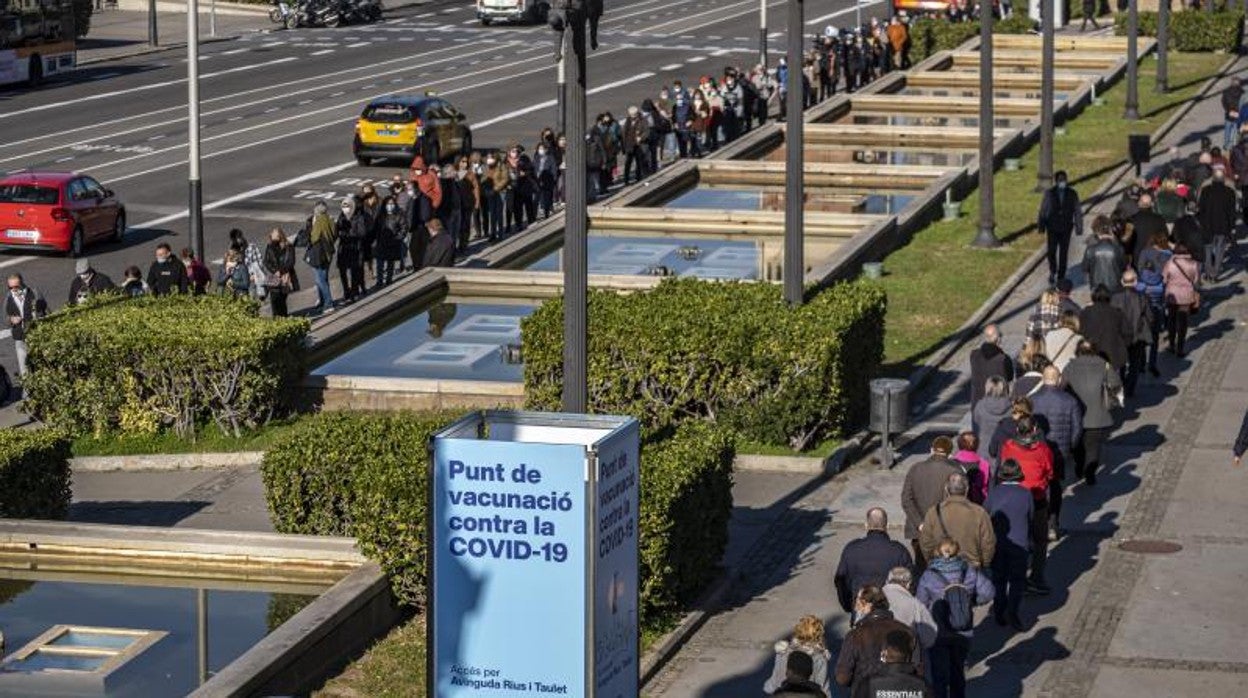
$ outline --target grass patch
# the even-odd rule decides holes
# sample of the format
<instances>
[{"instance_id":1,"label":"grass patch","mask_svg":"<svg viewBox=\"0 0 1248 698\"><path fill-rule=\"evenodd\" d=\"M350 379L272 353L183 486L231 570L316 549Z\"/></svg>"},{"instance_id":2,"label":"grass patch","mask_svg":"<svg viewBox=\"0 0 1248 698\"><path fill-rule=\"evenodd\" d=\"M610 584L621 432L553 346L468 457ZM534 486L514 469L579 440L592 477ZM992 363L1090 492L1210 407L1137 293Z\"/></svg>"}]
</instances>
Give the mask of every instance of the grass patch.
<instances>
[{"instance_id":1,"label":"grass patch","mask_svg":"<svg viewBox=\"0 0 1248 698\"><path fill-rule=\"evenodd\" d=\"M426 647L424 616L416 616L392 629L386 636L378 641L362 656L312 694L316 698L422 698L426 695L425 688ZM643 654L662 637L676 627L681 618L681 614L671 613L641 627L641 646Z\"/></svg>"},{"instance_id":2,"label":"grass patch","mask_svg":"<svg viewBox=\"0 0 1248 698\"><path fill-rule=\"evenodd\" d=\"M970 247L978 226L978 192L972 192L963 206L963 217L955 221L935 222L917 233L910 243L884 258L885 276L882 280L888 295L883 374L904 377L921 364L1044 242L1035 225L1040 198L1034 190L1039 149L1033 146L1023 158L1020 172L997 171L995 178L997 236L1007 244L996 250L981 250ZM1205 81L1214 75L1227 58L1226 54L1170 52L1170 83L1175 89L1164 95L1155 93L1155 59L1144 60L1139 75L1140 122L1129 123L1122 120L1126 89L1124 79L1104 94L1105 106L1089 106L1066 125L1068 134L1054 138L1054 169L1068 171L1071 184L1085 197L1090 195L1114 169L1127 162L1127 133L1152 133L1181 105L1194 96Z\"/></svg>"},{"instance_id":3,"label":"grass patch","mask_svg":"<svg viewBox=\"0 0 1248 698\"><path fill-rule=\"evenodd\" d=\"M248 431L238 438L225 434L213 424L199 429L194 440L181 438L171 431L148 435L136 435L111 433L95 436L90 434L77 437L71 444L72 455L76 457L89 456L145 455L218 452L264 451L277 438L295 425L301 417L293 417L288 419L276 420L260 428Z\"/></svg>"},{"instance_id":4,"label":"grass patch","mask_svg":"<svg viewBox=\"0 0 1248 698\"><path fill-rule=\"evenodd\" d=\"M420 698L426 695L425 686L426 650L424 616L416 616L392 629L387 635L376 643L361 657L350 665L339 675L331 679L320 689L312 694L315 698L363 698Z\"/></svg>"},{"instance_id":5,"label":"grass patch","mask_svg":"<svg viewBox=\"0 0 1248 698\"><path fill-rule=\"evenodd\" d=\"M839 447L844 443L843 439L835 438L821 441L802 451L795 451L787 447L744 440L738 440L737 449L739 454L774 456L793 456L827 458Z\"/></svg>"}]
</instances>

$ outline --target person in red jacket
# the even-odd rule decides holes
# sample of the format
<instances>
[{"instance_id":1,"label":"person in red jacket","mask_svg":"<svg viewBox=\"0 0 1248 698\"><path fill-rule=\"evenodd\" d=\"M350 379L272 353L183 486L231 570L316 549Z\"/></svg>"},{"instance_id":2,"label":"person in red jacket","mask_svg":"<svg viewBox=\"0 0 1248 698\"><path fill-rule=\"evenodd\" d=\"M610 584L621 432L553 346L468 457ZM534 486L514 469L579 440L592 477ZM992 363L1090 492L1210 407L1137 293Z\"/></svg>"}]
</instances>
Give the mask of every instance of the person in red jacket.
<instances>
[{"instance_id":1,"label":"person in red jacket","mask_svg":"<svg viewBox=\"0 0 1248 698\"><path fill-rule=\"evenodd\" d=\"M1020 465L1023 475L1022 486L1031 492L1034 500L1034 506L1030 529L1031 541L1031 568L1027 586L1028 592L1046 596L1051 590L1045 582L1044 575L1048 543L1047 525L1049 506L1048 498L1049 486L1054 476L1054 460L1053 455L1033 417L1025 416L1017 421L1017 435L1007 439L1001 449L1001 461L1014 460Z\"/></svg>"}]
</instances>

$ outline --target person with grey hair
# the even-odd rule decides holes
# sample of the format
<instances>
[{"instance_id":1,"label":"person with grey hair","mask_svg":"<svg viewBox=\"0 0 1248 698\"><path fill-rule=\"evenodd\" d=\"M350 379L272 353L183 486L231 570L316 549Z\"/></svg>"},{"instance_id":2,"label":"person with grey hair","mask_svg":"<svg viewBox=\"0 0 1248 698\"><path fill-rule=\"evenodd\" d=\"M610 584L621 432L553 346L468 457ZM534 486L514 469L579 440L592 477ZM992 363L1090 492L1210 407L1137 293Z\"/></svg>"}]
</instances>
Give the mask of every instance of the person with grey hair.
<instances>
[{"instance_id":1,"label":"person with grey hair","mask_svg":"<svg viewBox=\"0 0 1248 698\"><path fill-rule=\"evenodd\" d=\"M986 568L993 558L996 542L991 520L984 508L970 501L967 495L969 491L969 481L963 473L957 472L948 476L945 487L945 499L931 508L924 519L920 532L920 544L924 558L931 560L935 558L940 540L950 538L958 543L963 558L976 568Z\"/></svg>"},{"instance_id":2,"label":"person with grey hair","mask_svg":"<svg viewBox=\"0 0 1248 698\"><path fill-rule=\"evenodd\" d=\"M936 625L929 609L913 596L914 580L910 567L899 566L890 570L882 590L887 598L895 619L910 626L917 638L922 649L927 650L935 643L937 631Z\"/></svg>"},{"instance_id":3,"label":"person with grey hair","mask_svg":"<svg viewBox=\"0 0 1248 698\"><path fill-rule=\"evenodd\" d=\"M971 398L972 408L984 395L987 378L1000 376L1007 385L1014 379L1015 371L1013 362L1007 353L1000 348L1002 336L998 326L994 324L989 324L984 327L982 335L983 343L970 354Z\"/></svg>"},{"instance_id":4,"label":"person with grey hair","mask_svg":"<svg viewBox=\"0 0 1248 698\"><path fill-rule=\"evenodd\" d=\"M904 544L891 539L888 533L888 517L884 509L876 507L868 510L866 518L866 536L849 542L843 550L834 578L834 585L840 605L847 613L852 611L854 598L859 589L867 585L882 586L890 569L900 566L909 568L913 563L912 556Z\"/></svg>"},{"instance_id":5,"label":"person with grey hair","mask_svg":"<svg viewBox=\"0 0 1248 698\"><path fill-rule=\"evenodd\" d=\"M39 319L47 314L47 303L40 293L26 284L21 273L13 273L8 276L7 282L9 293L5 299L5 308L9 323L10 335L14 343L19 377L25 378L28 372L27 363L27 333Z\"/></svg>"},{"instance_id":6,"label":"person with grey hair","mask_svg":"<svg viewBox=\"0 0 1248 698\"><path fill-rule=\"evenodd\" d=\"M1008 418L1011 410L1011 403L1008 393L1008 387L1001 376L992 376L985 381L983 398L972 408L972 430L976 435L979 444L978 453L981 458L989 459L989 443L1000 422Z\"/></svg>"},{"instance_id":7,"label":"person with grey hair","mask_svg":"<svg viewBox=\"0 0 1248 698\"><path fill-rule=\"evenodd\" d=\"M1125 320L1124 331L1124 340L1127 346L1127 361L1122 371L1122 375L1125 397L1132 397L1139 378L1146 368L1148 348L1153 340L1152 330L1154 323L1153 310L1139 283L1139 278L1135 270L1128 268L1123 273L1121 279L1122 287L1112 295L1111 304L1121 312Z\"/></svg>"}]
</instances>

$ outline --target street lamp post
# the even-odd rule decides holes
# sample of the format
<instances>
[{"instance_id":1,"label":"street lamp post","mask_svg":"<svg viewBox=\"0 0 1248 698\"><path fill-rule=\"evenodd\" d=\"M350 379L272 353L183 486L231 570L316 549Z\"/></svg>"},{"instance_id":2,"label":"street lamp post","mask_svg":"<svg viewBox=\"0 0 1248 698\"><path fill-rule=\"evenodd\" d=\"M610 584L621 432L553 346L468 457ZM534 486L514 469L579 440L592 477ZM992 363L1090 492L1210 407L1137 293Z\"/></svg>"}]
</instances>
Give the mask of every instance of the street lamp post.
<instances>
[{"instance_id":1,"label":"street lamp post","mask_svg":"<svg viewBox=\"0 0 1248 698\"><path fill-rule=\"evenodd\" d=\"M1055 0L1040 0L1040 9L1042 21L1042 55L1040 147L1036 191L1045 191L1052 185L1053 173L1053 156L1054 116L1053 112L1054 90L1054 4Z\"/></svg>"},{"instance_id":2,"label":"street lamp post","mask_svg":"<svg viewBox=\"0 0 1248 698\"><path fill-rule=\"evenodd\" d=\"M1138 0L1129 0L1127 58L1127 92L1123 118L1127 120L1139 120L1138 101Z\"/></svg>"},{"instance_id":3,"label":"street lamp post","mask_svg":"<svg viewBox=\"0 0 1248 698\"><path fill-rule=\"evenodd\" d=\"M565 132L567 136L565 191L564 270L564 339L562 407L565 412L582 413L587 410L587 269L588 225L587 204L588 184L586 160L586 50L588 21L591 47L596 48L597 23L603 12L601 0L562 0L559 13L552 19L552 26L560 32L557 58L565 63L569 90L565 97Z\"/></svg>"},{"instance_id":4,"label":"street lamp post","mask_svg":"<svg viewBox=\"0 0 1248 698\"><path fill-rule=\"evenodd\" d=\"M1157 22L1157 71L1155 85L1155 91L1163 94L1168 92L1168 44L1169 32L1170 0L1159 0Z\"/></svg>"},{"instance_id":5,"label":"street lamp post","mask_svg":"<svg viewBox=\"0 0 1248 698\"><path fill-rule=\"evenodd\" d=\"M994 172L993 144L995 135L994 120L994 101L992 65L992 31L993 27L991 5L987 0L980 0L980 57L979 172L980 218L976 237L972 246L983 248L997 248L1001 242L995 237Z\"/></svg>"},{"instance_id":6,"label":"street lamp post","mask_svg":"<svg viewBox=\"0 0 1248 698\"><path fill-rule=\"evenodd\" d=\"M557 63L557 84L556 105L557 113L556 117L558 133L565 134L567 126L566 117L567 82L566 81L566 53L561 53Z\"/></svg>"},{"instance_id":7,"label":"street lamp post","mask_svg":"<svg viewBox=\"0 0 1248 698\"><path fill-rule=\"evenodd\" d=\"M767 0L760 0L759 11L759 50L760 54L759 61L765 70L768 64L768 45L767 24Z\"/></svg>"},{"instance_id":8,"label":"street lamp post","mask_svg":"<svg viewBox=\"0 0 1248 698\"><path fill-rule=\"evenodd\" d=\"M157 0L149 0L148 5L148 41L149 45L154 47L158 45L157 16Z\"/></svg>"},{"instance_id":9,"label":"street lamp post","mask_svg":"<svg viewBox=\"0 0 1248 698\"><path fill-rule=\"evenodd\" d=\"M803 300L804 263L803 256L804 211L803 152L803 122L804 98L802 77L804 0L788 0L787 92L785 143L786 149L785 210L785 238L783 258L783 278L784 298L791 307L801 305Z\"/></svg>"},{"instance_id":10,"label":"street lamp post","mask_svg":"<svg viewBox=\"0 0 1248 698\"><path fill-rule=\"evenodd\" d=\"M198 26L198 0L188 0L187 31L188 109L188 150L189 192L188 223L191 246L197 258L202 261L204 257L202 202L202 186L200 170L200 120L198 51L199 47Z\"/></svg>"}]
</instances>

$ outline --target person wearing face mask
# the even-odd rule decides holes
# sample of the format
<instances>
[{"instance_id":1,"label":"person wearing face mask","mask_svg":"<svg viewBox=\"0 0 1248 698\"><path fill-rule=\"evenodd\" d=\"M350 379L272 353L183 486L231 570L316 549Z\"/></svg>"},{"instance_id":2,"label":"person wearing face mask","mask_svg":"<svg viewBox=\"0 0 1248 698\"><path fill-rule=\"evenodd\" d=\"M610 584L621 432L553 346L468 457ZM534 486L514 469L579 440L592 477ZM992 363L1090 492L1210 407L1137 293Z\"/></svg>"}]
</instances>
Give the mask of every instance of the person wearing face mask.
<instances>
[{"instance_id":1,"label":"person wearing face mask","mask_svg":"<svg viewBox=\"0 0 1248 698\"><path fill-rule=\"evenodd\" d=\"M270 303L272 317L286 317L288 313L287 301L289 294L299 290L298 278L295 269L295 250L282 228L273 228L269 234L269 241L265 248L261 262L265 273L264 283Z\"/></svg>"},{"instance_id":2,"label":"person wearing face mask","mask_svg":"<svg viewBox=\"0 0 1248 698\"><path fill-rule=\"evenodd\" d=\"M436 218L436 213L441 203L443 194L440 181L435 173L428 169L423 158L418 155L413 161L411 170L412 180L415 185L414 199L409 212L409 222L410 238L409 253L413 270L417 271L422 268L429 238L427 230L428 224Z\"/></svg>"},{"instance_id":3,"label":"person wearing face mask","mask_svg":"<svg viewBox=\"0 0 1248 698\"><path fill-rule=\"evenodd\" d=\"M604 158L600 171L598 191L600 196L605 195L612 183L620 146L618 131L610 113L604 113L599 115L595 128L603 149Z\"/></svg>"},{"instance_id":4,"label":"person wearing face mask","mask_svg":"<svg viewBox=\"0 0 1248 698\"><path fill-rule=\"evenodd\" d=\"M379 220L378 235L376 243L377 273L375 288L379 289L392 283L395 269L402 259L403 255L402 241L407 234L407 217L394 197L386 197Z\"/></svg>"},{"instance_id":5,"label":"person wearing face mask","mask_svg":"<svg viewBox=\"0 0 1248 698\"><path fill-rule=\"evenodd\" d=\"M153 295L168 295L172 293L186 293L189 288L190 280L185 265L173 255L171 246L165 243L161 243L156 247L155 260L149 268L147 279L148 286Z\"/></svg>"},{"instance_id":6,"label":"person wearing face mask","mask_svg":"<svg viewBox=\"0 0 1248 698\"><path fill-rule=\"evenodd\" d=\"M690 135L692 126L693 106L689 96L682 89L678 89L673 95L671 110L671 120L678 154L680 158L686 158L690 156Z\"/></svg>"},{"instance_id":7,"label":"person wearing face mask","mask_svg":"<svg viewBox=\"0 0 1248 698\"><path fill-rule=\"evenodd\" d=\"M484 194L482 190L485 176L485 157L480 151L473 151L468 158L469 168L472 179L475 183L476 193L471 232L471 239L479 239L486 236L486 226L483 219L484 211Z\"/></svg>"},{"instance_id":8,"label":"person wearing face mask","mask_svg":"<svg viewBox=\"0 0 1248 698\"><path fill-rule=\"evenodd\" d=\"M1237 214L1237 198L1235 190L1227 183L1224 168L1215 165L1212 178L1199 194L1198 204L1201 226L1205 236L1203 272L1206 280L1211 283L1215 282L1219 276L1227 247L1227 242L1234 231Z\"/></svg>"},{"instance_id":9,"label":"person wearing face mask","mask_svg":"<svg viewBox=\"0 0 1248 698\"><path fill-rule=\"evenodd\" d=\"M503 233L505 192L510 184L510 180L505 169L500 163L500 159L497 153L492 153L486 157L484 174L481 180L482 206L482 218L483 234L489 241L494 241L500 238Z\"/></svg>"},{"instance_id":10,"label":"person wearing face mask","mask_svg":"<svg viewBox=\"0 0 1248 698\"><path fill-rule=\"evenodd\" d=\"M842 642L834 672L834 679L837 684L848 689L860 683L883 663L881 659L887 637L892 633L901 633L906 637L914 655L915 664L921 666L922 651L915 649L918 644L914 631L910 627L894 618L887 597L880 587L875 585L865 585L855 594L853 606L854 612L850 630Z\"/></svg>"},{"instance_id":11,"label":"person wearing face mask","mask_svg":"<svg viewBox=\"0 0 1248 698\"><path fill-rule=\"evenodd\" d=\"M648 125L637 106L629 106L623 129L625 161L623 175L624 186L628 186L631 174L634 182L638 182L646 176L649 169L647 165L647 154L650 130Z\"/></svg>"},{"instance_id":12,"label":"person wearing face mask","mask_svg":"<svg viewBox=\"0 0 1248 698\"><path fill-rule=\"evenodd\" d=\"M1044 193L1038 219L1039 230L1046 235L1047 245L1047 258L1049 270L1049 284L1053 285L1060 278L1065 278L1067 266L1067 259L1071 235L1082 235L1083 216L1077 192L1068 186L1066 171L1058 171L1054 176L1055 185Z\"/></svg>"},{"instance_id":13,"label":"person wearing face mask","mask_svg":"<svg viewBox=\"0 0 1248 698\"><path fill-rule=\"evenodd\" d=\"M556 136L556 146L552 153L556 160L558 171L554 196L556 204L563 204L565 200L566 184L565 180L566 172L566 164L567 138L565 134L561 133Z\"/></svg>"},{"instance_id":14,"label":"person wearing face mask","mask_svg":"<svg viewBox=\"0 0 1248 698\"><path fill-rule=\"evenodd\" d=\"M744 97L742 89L738 83L734 72L725 77L724 86L721 94L723 101L723 120L724 142L729 144L736 139L740 132L741 123L744 118Z\"/></svg>"},{"instance_id":15,"label":"person wearing face mask","mask_svg":"<svg viewBox=\"0 0 1248 698\"><path fill-rule=\"evenodd\" d=\"M538 145L534 163L538 184L539 205L543 218L549 218L553 208L555 187L558 176L558 169L554 155L550 153L547 144L543 143Z\"/></svg>"},{"instance_id":16,"label":"person wearing face mask","mask_svg":"<svg viewBox=\"0 0 1248 698\"><path fill-rule=\"evenodd\" d=\"M19 377L25 377L27 373L27 334L37 321L47 314L47 303L38 291L26 285L21 274L15 273L8 277L9 293L6 297L5 304L6 314L9 321L10 335L14 342Z\"/></svg>"},{"instance_id":17,"label":"person wearing face mask","mask_svg":"<svg viewBox=\"0 0 1248 698\"><path fill-rule=\"evenodd\" d=\"M376 278L374 263L374 247L382 214L382 199L372 184L366 184L361 187L359 199L359 206L365 216L367 227L367 233L361 245L361 256L364 270L367 275Z\"/></svg>"},{"instance_id":18,"label":"person wearing face mask","mask_svg":"<svg viewBox=\"0 0 1248 698\"><path fill-rule=\"evenodd\" d=\"M365 286L362 251L363 243L368 233L368 223L366 215L353 196L347 196L340 204L340 214L335 224L338 242L337 263L345 303L353 302L365 293Z\"/></svg>"},{"instance_id":19,"label":"person wearing face mask","mask_svg":"<svg viewBox=\"0 0 1248 698\"><path fill-rule=\"evenodd\" d=\"M456 187L458 188L460 212L456 233L456 247L462 255L467 252L472 228L472 222L479 205L479 186L476 175L472 170L467 157L460 157L457 163L455 174Z\"/></svg>"},{"instance_id":20,"label":"person wearing face mask","mask_svg":"<svg viewBox=\"0 0 1248 698\"><path fill-rule=\"evenodd\" d=\"M438 175L442 188L443 196L441 205L438 209L437 216L442 223L446 233L453 242L457 244L462 216L462 194L457 177L457 169L452 165L448 165L444 170L440 170Z\"/></svg>"},{"instance_id":21,"label":"person wearing face mask","mask_svg":"<svg viewBox=\"0 0 1248 698\"><path fill-rule=\"evenodd\" d=\"M606 193L605 181L609 175L605 172L606 155L601 136L597 129L591 128L586 134L585 154L586 160L587 194L590 201L595 200Z\"/></svg>"},{"instance_id":22,"label":"person wearing face mask","mask_svg":"<svg viewBox=\"0 0 1248 698\"><path fill-rule=\"evenodd\" d=\"M115 283L106 275L93 270L89 259L81 258L76 261L75 268L75 274L69 290L68 305L76 305L84 303L92 296L115 289Z\"/></svg>"}]
</instances>

